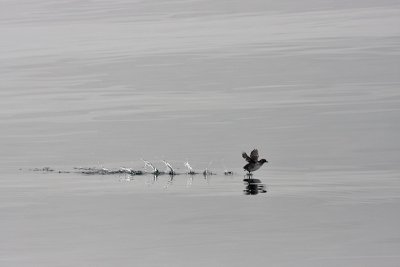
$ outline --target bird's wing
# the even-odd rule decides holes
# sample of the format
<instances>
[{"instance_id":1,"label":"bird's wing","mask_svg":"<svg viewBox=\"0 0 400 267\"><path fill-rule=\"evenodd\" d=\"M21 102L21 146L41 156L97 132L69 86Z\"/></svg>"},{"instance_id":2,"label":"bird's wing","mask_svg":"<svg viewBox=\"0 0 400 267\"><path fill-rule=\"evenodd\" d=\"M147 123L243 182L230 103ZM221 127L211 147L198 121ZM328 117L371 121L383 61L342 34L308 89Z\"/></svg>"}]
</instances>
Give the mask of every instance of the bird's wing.
<instances>
[{"instance_id":1,"label":"bird's wing","mask_svg":"<svg viewBox=\"0 0 400 267\"><path fill-rule=\"evenodd\" d=\"M251 162L252 162L251 156L250 158L244 151L242 154L242 156L246 161L250 163Z\"/></svg>"},{"instance_id":2,"label":"bird's wing","mask_svg":"<svg viewBox=\"0 0 400 267\"><path fill-rule=\"evenodd\" d=\"M250 156L251 160L257 162L259 157L258 151L257 149L253 149L255 150L251 151Z\"/></svg>"}]
</instances>

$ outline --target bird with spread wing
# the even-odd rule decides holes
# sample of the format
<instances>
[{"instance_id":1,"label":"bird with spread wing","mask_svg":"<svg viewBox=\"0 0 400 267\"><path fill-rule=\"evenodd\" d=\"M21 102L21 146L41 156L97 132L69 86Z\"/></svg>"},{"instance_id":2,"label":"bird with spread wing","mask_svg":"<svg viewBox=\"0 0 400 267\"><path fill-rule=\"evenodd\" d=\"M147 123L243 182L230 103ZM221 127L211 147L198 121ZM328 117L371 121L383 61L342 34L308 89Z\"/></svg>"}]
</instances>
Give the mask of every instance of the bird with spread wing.
<instances>
[{"instance_id":1,"label":"bird with spread wing","mask_svg":"<svg viewBox=\"0 0 400 267\"><path fill-rule=\"evenodd\" d=\"M242 156L248 163L243 168L247 171L250 176L252 172L258 170L263 164L269 162L265 159L258 160L259 156L258 150L257 149L253 149L250 154L250 156L246 155L248 154L244 152L243 151Z\"/></svg>"}]
</instances>

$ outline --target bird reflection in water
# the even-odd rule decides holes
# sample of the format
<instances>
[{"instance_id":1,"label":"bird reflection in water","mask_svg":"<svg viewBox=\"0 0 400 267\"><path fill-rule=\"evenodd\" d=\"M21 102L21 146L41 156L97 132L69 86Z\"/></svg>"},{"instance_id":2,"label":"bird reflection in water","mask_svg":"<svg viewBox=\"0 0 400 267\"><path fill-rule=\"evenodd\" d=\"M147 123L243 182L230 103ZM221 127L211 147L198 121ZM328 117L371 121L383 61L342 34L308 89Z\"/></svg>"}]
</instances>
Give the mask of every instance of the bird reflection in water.
<instances>
[{"instance_id":1,"label":"bird reflection in water","mask_svg":"<svg viewBox=\"0 0 400 267\"><path fill-rule=\"evenodd\" d=\"M243 191L245 195L256 195L260 193L267 193L266 186L266 185L262 183L260 179L258 179L252 178L252 175L246 175L245 179L243 179L244 185L245 183L245 188Z\"/></svg>"}]
</instances>

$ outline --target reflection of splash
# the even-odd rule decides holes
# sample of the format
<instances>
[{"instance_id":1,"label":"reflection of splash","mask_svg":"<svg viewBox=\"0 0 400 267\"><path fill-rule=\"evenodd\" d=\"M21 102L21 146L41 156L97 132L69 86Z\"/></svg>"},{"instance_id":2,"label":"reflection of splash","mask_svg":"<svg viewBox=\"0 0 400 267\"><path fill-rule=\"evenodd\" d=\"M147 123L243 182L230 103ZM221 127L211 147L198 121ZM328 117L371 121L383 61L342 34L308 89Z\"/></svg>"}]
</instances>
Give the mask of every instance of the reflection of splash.
<instances>
[{"instance_id":1,"label":"reflection of splash","mask_svg":"<svg viewBox=\"0 0 400 267\"><path fill-rule=\"evenodd\" d=\"M151 186L155 184L158 180L159 173L153 173L151 177L146 178L145 183L147 186Z\"/></svg>"},{"instance_id":2,"label":"reflection of splash","mask_svg":"<svg viewBox=\"0 0 400 267\"><path fill-rule=\"evenodd\" d=\"M204 180L205 180L208 185L209 183L209 176L207 172L205 170L203 173Z\"/></svg>"},{"instance_id":3,"label":"reflection of splash","mask_svg":"<svg viewBox=\"0 0 400 267\"><path fill-rule=\"evenodd\" d=\"M124 174L124 176L120 176L120 182L131 182L135 181L134 177L130 174Z\"/></svg>"},{"instance_id":4,"label":"reflection of splash","mask_svg":"<svg viewBox=\"0 0 400 267\"><path fill-rule=\"evenodd\" d=\"M203 176L205 180L207 183L208 185L209 181L209 177L212 175L214 175L214 173L206 168L203 172Z\"/></svg>"},{"instance_id":5,"label":"reflection of splash","mask_svg":"<svg viewBox=\"0 0 400 267\"><path fill-rule=\"evenodd\" d=\"M171 173L170 177L167 182L165 186L164 187L165 189L169 189L167 188L172 185L174 177L173 173L172 175Z\"/></svg>"},{"instance_id":6,"label":"reflection of splash","mask_svg":"<svg viewBox=\"0 0 400 267\"><path fill-rule=\"evenodd\" d=\"M191 187L193 183L193 175L189 175L187 179L186 186L187 187Z\"/></svg>"},{"instance_id":7,"label":"reflection of splash","mask_svg":"<svg viewBox=\"0 0 400 267\"><path fill-rule=\"evenodd\" d=\"M245 184L246 187L245 188L243 191L245 195L256 195L259 193L265 193L267 192L265 184L261 183L261 180L252 178L250 177L243 180Z\"/></svg>"},{"instance_id":8,"label":"reflection of splash","mask_svg":"<svg viewBox=\"0 0 400 267\"><path fill-rule=\"evenodd\" d=\"M157 182L158 180L159 173L158 175L158 173L154 173L153 176L153 183Z\"/></svg>"}]
</instances>

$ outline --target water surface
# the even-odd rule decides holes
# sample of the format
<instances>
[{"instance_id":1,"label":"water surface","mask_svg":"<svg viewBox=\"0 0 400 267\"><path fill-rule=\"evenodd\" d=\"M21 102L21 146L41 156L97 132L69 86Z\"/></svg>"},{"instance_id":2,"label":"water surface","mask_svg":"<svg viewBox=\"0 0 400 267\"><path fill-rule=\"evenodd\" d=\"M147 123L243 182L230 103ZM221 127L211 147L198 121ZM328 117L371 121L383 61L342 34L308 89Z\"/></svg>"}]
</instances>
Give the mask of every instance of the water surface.
<instances>
[{"instance_id":1,"label":"water surface","mask_svg":"<svg viewBox=\"0 0 400 267\"><path fill-rule=\"evenodd\" d=\"M259 263L282 266L398 266L399 232L398 233L400 137L400 53L400 7L397 1L292 1L172 1L93 1L3 0L0 11L0 148L1 231L0 260L6 266L109 266L113 265L170 266L240 266ZM135 177L127 182L124 177L32 172L27 170L49 166L57 170L70 170L75 167L144 168L141 159L150 160L163 167L161 160L168 160L182 172L186 160L199 172L208 167L220 174L226 169L234 171L236 176L213 176L208 184L200 175L191 180L185 175L177 177L169 188L167 175L153 184L151 176ZM244 195L242 150L247 152L256 147L269 162L255 177L265 184L268 192L254 196Z\"/></svg>"}]
</instances>

